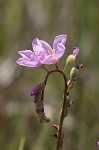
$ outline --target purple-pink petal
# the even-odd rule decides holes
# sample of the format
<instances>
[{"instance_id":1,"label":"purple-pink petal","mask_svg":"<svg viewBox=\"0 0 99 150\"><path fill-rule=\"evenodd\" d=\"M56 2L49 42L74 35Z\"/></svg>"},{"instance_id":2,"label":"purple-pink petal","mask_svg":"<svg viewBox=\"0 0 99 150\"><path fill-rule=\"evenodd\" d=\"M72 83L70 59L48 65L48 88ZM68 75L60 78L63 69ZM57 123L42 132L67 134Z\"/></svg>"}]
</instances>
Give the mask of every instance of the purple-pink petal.
<instances>
[{"instance_id":1,"label":"purple-pink petal","mask_svg":"<svg viewBox=\"0 0 99 150\"><path fill-rule=\"evenodd\" d=\"M65 46L59 43L58 45L57 43L58 50L56 52L52 52L51 50L51 54L44 56L46 57L42 60L41 61L42 64L52 64L56 62L61 56L62 58L63 53L64 55L65 50Z\"/></svg>"},{"instance_id":2,"label":"purple-pink petal","mask_svg":"<svg viewBox=\"0 0 99 150\"><path fill-rule=\"evenodd\" d=\"M34 52L33 52L30 50L21 50L23 51L18 51L18 52L22 57L26 58L26 57L30 59L30 58L34 58Z\"/></svg>"},{"instance_id":3,"label":"purple-pink petal","mask_svg":"<svg viewBox=\"0 0 99 150\"><path fill-rule=\"evenodd\" d=\"M73 54L75 57L78 55L79 51L79 47L74 47Z\"/></svg>"},{"instance_id":4,"label":"purple-pink petal","mask_svg":"<svg viewBox=\"0 0 99 150\"><path fill-rule=\"evenodd\" d=\"M41 43L43 48L46 50L47 53L49 49L51 52L52 49L50 45L46 42L42 40L40 40Z\"/></svg>"},{"instance_id":5,"label":"purple-pink petal","mask_svg":"<svg viewBox=\"0 0 99 150\"><path fill-rule=\"evenodd\" d=\"M56 62L57 61L56 58L51 55L50 55L46 56L46 58L41 62L44 64L52 64Z\"/></svg>"},{"instance_id":6,"label":"purple-pink petal","mask_svg":"<svg viewBox=\"0 0 99 150\"><path fill-rule=\"evenodd\" d=\"M58 48L59 47L57 47L59 43L63 45L65 45L67 39L67 35L58 35L60 36L56 36L53 43L53 50L54 48L57 52Z\"/></svg>"},{"instance_id":7,"label":"purple-pink petal","mask_svg":"<svg viewBox=\"0 0 99 150\"><path fill-rule=\"evenodd\" d=\"M35 38L32 42L32 46L35 45L37 45L41 47L42 45L39 39L37 38Z\"/></svg>"},{"instance_id":8,"label":"purple-pink petal","mask_svg":"<svg viewBox=\"0 0 99 150\"><path fill-rule=\"evenodd\" d=\"M64 54L65 50L65 46L63 44L59 43L57 45L57 51L54 52L57 53L59 51L63 52Z\"/></svg>"},{"instance_id":9,"label":"purple-pink petal","mask_svg":"<svg viewBox=\"0 0 99 150\"><path fill-rule=\"evenodd\" d=\"M18 52L22 57L17 60L16 62L20 65L30 67L37 67L41 65L42 65L38 58L36 58L35 54L33 54L35 53L30 50L23 50L25 51L20 51Z\"/></svg>"},{"instance_id":10,"label":"purple-pink petal","mask_svg":"<svg viewBox=\"0 0 99 150\"><path fill-rule=\"evenodd\" d=\"M36 56L40 56L42 52L43 53L46 53L45 49L43 48L41 43L39 39L37 38L33 40L32 45L34 52Z\"/></svg>"},{"instance_id":11,"label":"purple-pink petal","mask_svg":"<svg viewBox=\"0 0 99 150\"><path fill-rule=\"evenodd\" d=\"M40 40L37 38L33 40L32 45L34 51L36 55L40 55L42 53L48 54L48 51L51 51L52 49L48 43L42 40Z\"/></svg>"},{"instance_id":12,"label":"purple-pink petal","mask_svg":"<svg viewBox=\"0 0 99 150\"><path fill-rule=\"evenodd\" d=\"M61 56L62 58L63 53L64 55L65 49L64 49L60 51L57 51L55 55L56 60L58 60Z\"/></svg>"},{"instance_id":13,"label":"purple-pink petal","mask_svg":"<svg viewBox=\"0 0 99 150\"><path fill-rule=\"evenodd\" d=\"M32 67L37 67L41 65L43 65L37 60L33 60L35 61L31 60L27 59L29 58L20 58L16 61L17 63L18 64L23 66Z\"/></svg>"}]
</instances>

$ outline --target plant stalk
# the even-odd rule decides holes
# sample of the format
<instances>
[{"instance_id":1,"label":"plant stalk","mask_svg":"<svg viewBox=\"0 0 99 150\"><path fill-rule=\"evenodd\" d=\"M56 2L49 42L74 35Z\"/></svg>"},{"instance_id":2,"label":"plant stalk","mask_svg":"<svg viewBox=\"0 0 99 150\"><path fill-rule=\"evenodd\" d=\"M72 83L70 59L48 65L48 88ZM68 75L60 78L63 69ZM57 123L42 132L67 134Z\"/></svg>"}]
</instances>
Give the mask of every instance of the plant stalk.
<instances>
[{"instance_id":1,"label":"plant stalk","mask_svg":"<svg viewBox=\"0 0 99 150\"><path fill-rule=\"evenodd\" d=\"M67 80L66 76L64 72L60 70L51 70L53 71L49 71L46 76L45 79L44 83L45 82L46 85L47 81L47 80L50 74L54 72L57 72L63 75L65 87L64 92L64 98L63 102L61 115L60 119L59 132L56 146L56 150L60 150L61 146L61 139L62 135L61 137L62 133L63 124L64 118L64 114L66 110L67 112L66 108L67 110L66 104L67 90Z\"/></svg>"}]
</instances>

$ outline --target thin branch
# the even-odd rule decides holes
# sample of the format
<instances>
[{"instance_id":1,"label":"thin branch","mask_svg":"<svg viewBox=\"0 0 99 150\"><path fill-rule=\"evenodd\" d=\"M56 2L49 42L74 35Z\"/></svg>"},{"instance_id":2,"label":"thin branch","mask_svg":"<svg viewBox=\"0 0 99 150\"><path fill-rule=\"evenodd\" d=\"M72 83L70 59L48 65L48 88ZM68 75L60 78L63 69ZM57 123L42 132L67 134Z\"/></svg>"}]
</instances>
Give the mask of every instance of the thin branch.
<instances>
[{"instance_id":1,"label":"thin branch","mask_svg":"<svg viewBox=\"0 0 99 150\"><path fill-rule=\"evenodd\" d=\"M67 109L66 104L67 88L67 79L65 73L60 70L51 70L53 71L49 71L46 76L45 78L45 82L44 80L45 84L47 84L47 81L50 74L54 72L57 72L63 75L65 87L64 92L64 97L62 109L60 120L60 124L59 127L60 125L59 131L57 143L56 148L56 150L60 150L60 146L61 142L60 144L61 140L62 130L64 118L65 109Z\"/></svg>"},{"instance_id":2,"label":"thin branch","mask_svg":"<svg viewBox=\"0 0 99 150\"><path fill-rule=\"evenodd\" d=\"M43 69L48 72L50 71L48 69L44 67L44 69L42 66L42 70Z\"/></svg>"},{"instance_id":3,"label":"thin branch","mask_svg":"<svg viewBox=\"0 0 99 150\"><path fill-rule=\"evenodd\" d=\"M57 70L59 70L58 66L59 65L55 64Z\"/></svg>"}]
</instances>

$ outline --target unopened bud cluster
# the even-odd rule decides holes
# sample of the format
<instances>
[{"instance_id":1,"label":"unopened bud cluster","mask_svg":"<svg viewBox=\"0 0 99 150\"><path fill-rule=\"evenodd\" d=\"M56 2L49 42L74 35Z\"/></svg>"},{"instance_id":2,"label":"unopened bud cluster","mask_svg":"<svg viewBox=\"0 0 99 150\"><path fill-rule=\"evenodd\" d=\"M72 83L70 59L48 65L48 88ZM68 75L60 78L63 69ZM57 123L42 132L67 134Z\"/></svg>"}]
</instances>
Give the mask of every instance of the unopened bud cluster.
<instances>
[{"instance_id":1,"label":"unopened bud cluster","mask_svg":"<svg viewBox=\"0 0 99 150\"><path fill-rule=\"evenodd\" d=\"M42 98L42 93L45 87L45 83L43 82L41 82L37 84L31 91L30 96L34 96L34 101L36 109L36 114L37 112L38 118L40 123L49 122L50 120L50 119L46 117L44 110L44 102Z\"/></svg>"}]
</instances>

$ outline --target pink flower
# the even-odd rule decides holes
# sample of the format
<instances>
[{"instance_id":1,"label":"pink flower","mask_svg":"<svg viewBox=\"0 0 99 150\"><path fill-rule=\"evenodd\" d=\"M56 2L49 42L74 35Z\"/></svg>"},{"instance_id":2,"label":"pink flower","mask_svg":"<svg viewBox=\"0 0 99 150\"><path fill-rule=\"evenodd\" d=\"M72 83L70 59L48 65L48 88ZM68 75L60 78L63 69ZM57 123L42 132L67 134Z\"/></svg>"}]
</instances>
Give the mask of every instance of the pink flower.
<instances>
[{"instance_id":1,"label":"pink flower","mask_svg":"<svg viewBox=\"0 0 99 150\"><path fill-rule=\"evenodd\" d=\"M73 54L75 57L78 55L79 51L79 47L74 47Z\"/></svg>"},{"instance_id":2,"label":"pink flower","mask_svg":"<svg viewBox=\"0 0 99 150\"><path fill-rule=\"evenodd\" d=\"M67 38L67 35L58 35L60 36L56 36L53 43L53 48L51 48L51 46L46 42L42 40L40 40L37 38L33 40L32 44L34 52L37 57L40 56L42 56L38 58L40 58L40 62L43 64L52 64L56 62L61 56L62 58L63 53L64 55L65 50L65 46L64 46L66 42Z\"/></svg>"},{"instance_id":3,"label":"pink flower","mask_svg":"<svg viewBox=\"0 0 99 150\"><path fill-rule=\"evenodd\" d=\"M53 43L53 48L51 48L51 46L46 42L42 40L40 40L37 38L34 39L32 43L32 45L34 52L33 52L30 50L25 50L17 52L21 55L21 58L18 59L17 62L20 66L21 65L29 67L37 67L42 65L43 64L52 64L54 63L64 54L65 50L65 46L64 46L66 42L67 38L67 35L58 35L60 36L56 36Z\"/></svg>"}]
</instances>

